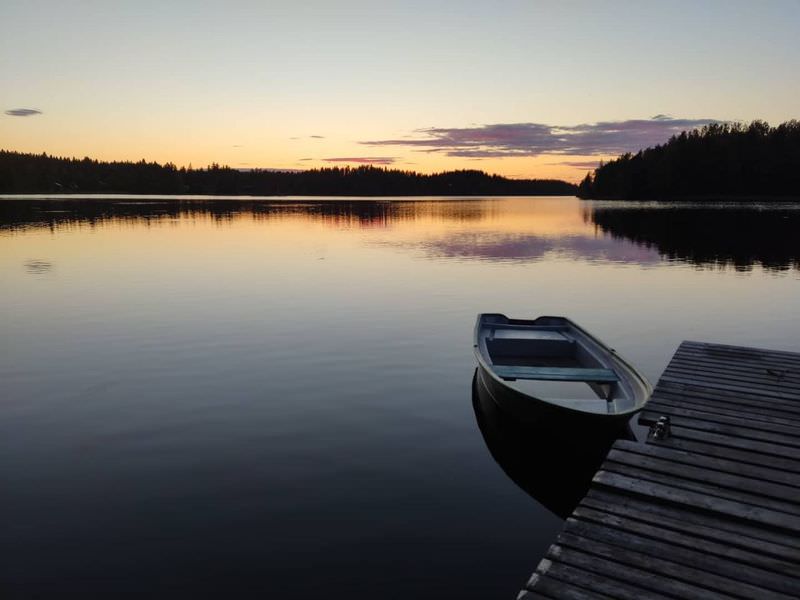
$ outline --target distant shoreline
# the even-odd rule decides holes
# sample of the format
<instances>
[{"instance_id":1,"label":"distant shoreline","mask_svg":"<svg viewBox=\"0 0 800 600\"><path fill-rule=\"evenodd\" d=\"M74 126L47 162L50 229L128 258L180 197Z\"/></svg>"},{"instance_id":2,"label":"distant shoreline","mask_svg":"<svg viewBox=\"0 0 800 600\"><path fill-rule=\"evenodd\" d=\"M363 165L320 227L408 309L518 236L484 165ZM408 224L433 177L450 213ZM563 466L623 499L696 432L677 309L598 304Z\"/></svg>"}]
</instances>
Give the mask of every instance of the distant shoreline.
<instances>
[{"instance_id":1,"label":"distant shoreline","mask_svg":"<svg viewBox=\"0 0 800 600\"><path fill-rule=\"evenodd\" d=\"M707 196L691 196L668 198L582 198L576 195L544 194L468 194L364 195L342 195L330 194L308 195L186 194L76 193L69 194L44 193L24 194L0 194L0 202L11 201L98 201L149 203L180 202L218 202L255 201L314 202L365 202L374 201L397 202L438 201L481 201L489 199L540 198L574 199L584 202L608 202L621 204L646 203L726 204L747 203L774 204L800 204L800 196L766 196L762 195L732 196L711 195Z\"/></svg>"},{"instance_id":2,"label":"distant shoreline","mask_svg":"<svg viewBox=\"0 0 800 600\"><path fill-rule=\"evenodd\" d=\"M103 193L39 194L0 194L0 201L19 201L30 200L53 201L76 200L97 201L110 200L114 201L135 200L143 203L171 201L272 201L276 200L297 202L310 201L375 201L407 201L446 200L479 201L488 199L529 198L542 198L579 199L574 195L542 194L487 194L451 195L443 194L382 196L378 195L339 195L331 194L309 195L237 195L215 194L143 194Z\"/></svg>"},{"instance_id":3,"label":"distant shoreline","mask_svg":"<svg viewBox=\"0 0 800 600\"><path fill-rule=\"evenodd\" d=\"M246 196L257 197L316 196L367 197L426 196L575 196L578 185L557 179L512 179L476 170L457 170L429 174L370 166L321 168L303 171L239 170L216 164L200 169L145 161L107 162L99 160L57 157L0 150L0 193L12 195L92 195L96 194L178 196Z\"/></svg>"},{"instance_id":4,"label":"distant shoreline","mask_svg":"<svg viewBox=\"0 0 800 600\"><path fill-rule=\"evenodd\" d=\"M759 202L770 203L800 203L800 196L781 196L759 195L697 195L695 196L689 196L641 198L603 197L596 197L586 198L578 196L581 201L588 201L617 202L621 203L632 202L662 202L679 203L683 202L690 203L734 203L738 202L747 203Z\"/></svg>"}]
</instances>

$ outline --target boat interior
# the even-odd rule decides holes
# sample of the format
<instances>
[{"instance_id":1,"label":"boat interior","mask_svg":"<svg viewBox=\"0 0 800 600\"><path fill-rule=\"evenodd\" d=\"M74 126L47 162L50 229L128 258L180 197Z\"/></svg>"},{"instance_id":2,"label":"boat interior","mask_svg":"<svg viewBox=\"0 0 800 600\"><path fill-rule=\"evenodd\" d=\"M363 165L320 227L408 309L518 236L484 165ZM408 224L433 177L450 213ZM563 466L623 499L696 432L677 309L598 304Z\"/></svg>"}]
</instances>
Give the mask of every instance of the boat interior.
<instances>
[{"instance_id":1,"label":"boat interior","mask_svg":"<svg viewBox=\"0 0 800 600\"><path fill-rule=\"evenodd\" d=\"M630 408L633 402L613 367L608 351L582 332L570 326L568 321L559 322L557 318L542 322L518 321L503 318L504 322L489 320L482 323L479 337L481 349L496 375L508 382L510 386L526 394L545 399L549 402L588 412L610 414Z\"/></svg>"}]
</instances>

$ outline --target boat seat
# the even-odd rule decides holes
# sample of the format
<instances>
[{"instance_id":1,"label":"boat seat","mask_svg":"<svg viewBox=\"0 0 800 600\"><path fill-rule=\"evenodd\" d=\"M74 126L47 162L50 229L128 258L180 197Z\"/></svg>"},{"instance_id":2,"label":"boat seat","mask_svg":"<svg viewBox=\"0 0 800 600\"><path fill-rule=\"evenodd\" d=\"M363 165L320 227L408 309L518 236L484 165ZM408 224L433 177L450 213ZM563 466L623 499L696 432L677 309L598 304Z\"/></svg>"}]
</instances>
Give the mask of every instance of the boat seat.
<instances>
[{"instance_id":1,"label":"boat seat","mask_svg":"<svg viewBox=\"0 0 800 600\"><path fill-rule=\"evenodd\" d=\"M494 330L490 338L486 340L487 349L493 359L517 357L545 357L562 358L574 355L576 343L559 332L553 331L529 330L507 329L509 330Z\"/></svg>"},{"instance_id":2,"label":"boat seat","mask_svg":"<svg viewBox=\"0 0 800 600\"><path fill-rule=\"evenodd\" d=\"M571 368L497 365L493 365L492 369L498 376L504 379L514 379L560 381L570 381L600 383L616 383L619 379L613 370L600 368Z\"/></svg>"}]
</instances>

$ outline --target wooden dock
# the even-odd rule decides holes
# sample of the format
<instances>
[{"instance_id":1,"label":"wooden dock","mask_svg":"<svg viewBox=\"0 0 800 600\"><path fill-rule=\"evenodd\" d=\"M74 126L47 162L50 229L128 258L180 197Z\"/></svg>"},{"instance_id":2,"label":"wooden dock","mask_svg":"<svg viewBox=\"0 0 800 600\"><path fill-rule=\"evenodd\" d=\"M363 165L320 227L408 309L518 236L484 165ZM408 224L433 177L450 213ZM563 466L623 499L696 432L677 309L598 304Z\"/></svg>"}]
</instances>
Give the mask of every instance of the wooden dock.
<instances>
[{"instance_id":1,"label":"wooden dock","mask_svg":"<svg viewBox=\"0 0 800 600\"><path fill-rule=\"evenodd\" d=\"M685 341L672 358L639 422L650 426L663 416L670 417L670 434L660 441L649 437L646 443L617 441L594 478L589 492L567 520L563 530L517 598L521 600L605 598L642 599L787 599L800 597L800 354Z\"/></svg>"}]
</instances>

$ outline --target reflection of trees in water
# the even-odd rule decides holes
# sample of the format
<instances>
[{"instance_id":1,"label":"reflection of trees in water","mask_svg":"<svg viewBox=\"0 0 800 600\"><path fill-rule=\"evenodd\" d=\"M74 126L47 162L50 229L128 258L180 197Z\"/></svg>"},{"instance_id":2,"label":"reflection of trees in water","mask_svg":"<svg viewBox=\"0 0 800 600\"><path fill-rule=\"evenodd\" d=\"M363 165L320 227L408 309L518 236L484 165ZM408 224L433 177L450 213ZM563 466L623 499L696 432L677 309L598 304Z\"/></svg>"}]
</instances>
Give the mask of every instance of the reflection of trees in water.
<instances>
[{"instance_id":1,"label":"reflection of trees in water","mask_svg":"<svg viewBox=\"0 0 800 600\"><path fill-rule=\"evenodd\" d=\"M393 223L422 220L475 221L483 219L488 209L485 202L474 200L444 201L322 200L318 201L210 200L165 200L142 201L79 199L57 200L0 200L0 229L13 229L47 227L53 229L83 224L92 226L114 221L134 221L154 223L188 217L192 218L203 217L222 222L248 217L256 221L269 221L293 216L306 218L334 227L376 228L387 227Z\"/></svg>"},{"instance_id":2,"label":"reflection of trees in water","mask_svg":"<svg viewBox=\"0 0 800 600\"><path fill-rule=\"evenodd\" d=\"M490 217L498 207L493 201L484 199L432 200L295 200L291 201L255 199L227 200L156 200L61 199L57 200L0 200L0 230L35 228L59 229L80 226L95 226L113 222L135 222L154 225L186 218L204 218L223 223L239 219L268 222L291 218L300 218L334 228L385 228L397 223L420 221L478 222ZM584 219L612 239L632 241L642 248L654 250L663 256L701 266L731 266L744 272L759 264L770 270L800 269L800 210L785 208L756 209L731 207L719 208L678 206L652 208L621 206L587 208ZM626 247L608 238L573 237L554 239L515 234L461 232L445 239L426 242L435 255L493 260L532 260L549 251L564 250L576 256L616 258L624 262L649 262L653 257L617 256Z\"/></svg>"},{"instance_id":3,"label":"reflection of trees in water","mask_svg":"<svg viewBox=\"0 0 800 600\"><path fill-rule=\"evenodd\" d=\"M655 249L663 256L701 266L733 267L740 271L749 271L756 263L769 270L778 271L793 269L800 270L800 210L771 208L766 209L726 207L720 208L671 207L650 209L642 208L594 207L588 211L587 218L605 233L617 238L630 240L640 245Z\"/></svg>"}]
</instances>

